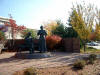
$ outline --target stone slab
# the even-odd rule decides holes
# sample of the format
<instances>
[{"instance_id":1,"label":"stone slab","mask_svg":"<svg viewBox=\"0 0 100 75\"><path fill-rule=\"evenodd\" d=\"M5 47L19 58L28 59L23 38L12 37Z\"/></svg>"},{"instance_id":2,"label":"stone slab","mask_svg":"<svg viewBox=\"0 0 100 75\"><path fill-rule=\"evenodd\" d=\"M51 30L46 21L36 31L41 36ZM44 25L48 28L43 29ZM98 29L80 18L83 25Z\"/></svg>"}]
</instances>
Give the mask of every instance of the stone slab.
<instances>
[{"instance_id":1,"label":"stone slab","mask_svg":"<svg viewBox=\"0 0 100 75\"><path fill-rule=\"evenodd\" d=\"M50 52L42 53L37 53L29 54L29 52L19 52L17 53L16 53L14 57L16 58L25 59L35 59L48 58L52 56Z\"/></svg>"}]
</instances>

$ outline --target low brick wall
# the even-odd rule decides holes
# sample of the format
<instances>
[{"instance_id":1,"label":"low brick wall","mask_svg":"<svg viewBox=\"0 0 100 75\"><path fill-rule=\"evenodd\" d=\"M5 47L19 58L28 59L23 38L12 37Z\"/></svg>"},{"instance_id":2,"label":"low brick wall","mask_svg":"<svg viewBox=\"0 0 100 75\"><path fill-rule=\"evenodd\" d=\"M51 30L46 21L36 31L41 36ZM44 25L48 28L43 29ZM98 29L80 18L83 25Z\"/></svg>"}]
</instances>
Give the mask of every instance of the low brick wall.
<instances>
[{"instance_id":1,"label":"low brick wall","mask_svg":"<svg viewBox=\"0 0 100 75\"><path fill-rule=\"evenodd\" d=\"M12 40L7 40L7 44L6 42L5 46L7 49L8 50L13 51L17 51L19 47L19 45L25 44L24 43L24 39L15 39L14 41L14 45L12 49L10 45L10 44ZM35 39L33 40L35 49L39 48L38 47L38 39Z\"/></svg>"},{"instance_id":2,"label":"low brick wall","mask_svg":"<svg viewBox=\"0 0 100 75\"><path fill-rule=\"evenodd\" d=\"M64 47L64 51L69 52L80 52L80 40L76 38L66 38L64 39L63 39L59 47L58 45L58 49L60 46ZM8 50L13 51L17 51L18 50L18 46L22 44L24 44L24 39L18 39L14 40L14 45L13 49L11 49L10 44L10 42L13 40L8 40L5 46L6 48L7 46ZM34 49L37 50L38 50L38 39L35 39L33 40L34 44Z\"/></svg>"}]
</instances>

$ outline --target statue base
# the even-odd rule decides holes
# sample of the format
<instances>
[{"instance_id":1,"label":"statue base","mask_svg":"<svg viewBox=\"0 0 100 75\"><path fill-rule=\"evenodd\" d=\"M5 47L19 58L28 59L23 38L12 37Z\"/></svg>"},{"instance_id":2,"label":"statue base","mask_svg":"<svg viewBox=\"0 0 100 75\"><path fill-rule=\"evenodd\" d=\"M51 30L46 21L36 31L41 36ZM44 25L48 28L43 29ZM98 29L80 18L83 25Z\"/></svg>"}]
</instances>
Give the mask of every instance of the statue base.
<instances>
[{"instance_id":1,"label":"statue base","mask_svg":"<svg viewBox=\"0 0 100 75\"><path fill-rule=\"evenodd\" d=\"M28 54L30 53L26 51L22 52L17 52L14 57L16 58L23 59L35 59L48 58L52 56L50 52L42 53L38 53L36 52L32 54Z\"/></svg>"}]
</instances>

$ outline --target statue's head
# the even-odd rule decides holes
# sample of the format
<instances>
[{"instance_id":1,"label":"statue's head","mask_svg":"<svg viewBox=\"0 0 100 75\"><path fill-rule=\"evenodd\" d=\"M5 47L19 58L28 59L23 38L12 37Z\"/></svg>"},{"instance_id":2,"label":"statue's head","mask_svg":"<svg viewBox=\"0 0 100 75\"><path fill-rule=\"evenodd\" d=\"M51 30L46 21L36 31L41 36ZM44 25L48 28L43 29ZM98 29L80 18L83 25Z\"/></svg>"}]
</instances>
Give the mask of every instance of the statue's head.
<instances>
[{"instance_id":1,"label":"statue's head","mask_svg":"<svg viewBox=\"0 0 100 75\"><path fill-rule=\"evenodd\" d=\"M40 29L43 30L43 26L40 26Z\"/></svg>"},{"instance_id":2,"label":"statue's head","mask_svg":"<svg viewBox=\"0 0 100 75\"><path fill-rule=\"evenodd\" d=\"M31 36L31 32L27 32L29 33L26 35Z\"/></svg>"}]
</instances>

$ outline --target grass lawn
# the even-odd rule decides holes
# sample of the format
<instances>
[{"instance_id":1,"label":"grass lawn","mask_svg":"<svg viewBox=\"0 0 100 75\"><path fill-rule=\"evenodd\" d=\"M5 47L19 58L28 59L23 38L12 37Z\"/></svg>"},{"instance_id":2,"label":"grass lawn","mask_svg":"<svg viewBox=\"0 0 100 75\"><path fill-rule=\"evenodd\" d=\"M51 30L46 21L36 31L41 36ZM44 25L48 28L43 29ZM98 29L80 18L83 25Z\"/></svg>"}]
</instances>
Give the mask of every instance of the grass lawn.
<instances>
[{"instance_id":1,"label":"grass lawn","mask_svg":"<svg viewBox=\"0 0 100 75\"><path fill-rule=\"evenodd\" d=\"M80 49L80 53L87 53L91 53L100 54L100 49L98 49L91 47L86 47L86 51L84 52L84 49L82 48Z\"/></svg>"}]
</instances>

